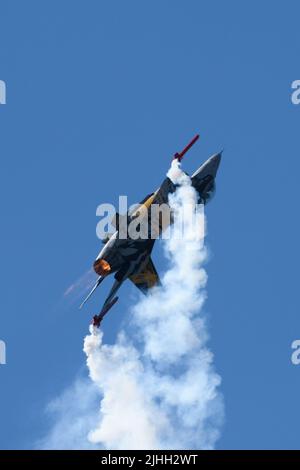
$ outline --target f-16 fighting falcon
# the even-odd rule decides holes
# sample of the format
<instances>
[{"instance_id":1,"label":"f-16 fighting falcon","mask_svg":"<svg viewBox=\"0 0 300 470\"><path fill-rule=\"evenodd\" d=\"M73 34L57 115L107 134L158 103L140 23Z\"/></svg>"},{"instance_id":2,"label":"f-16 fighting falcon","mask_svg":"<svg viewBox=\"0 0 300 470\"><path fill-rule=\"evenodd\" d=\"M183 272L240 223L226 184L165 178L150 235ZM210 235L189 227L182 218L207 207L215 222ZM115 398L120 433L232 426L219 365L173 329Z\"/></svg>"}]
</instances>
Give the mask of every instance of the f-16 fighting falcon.
<instances>
[{"instance_id":1,"label":"f-16 fighting falcon","mask_svg":"<svg viewBox=\"0 0 300 470\"><path fill-rule=\"evenodd\" d=\"M99 314L93 317L93 325L99 327L104 316L118 300L116 293L124 281L129 278L145 295L150 289L161 282L151 258L151 253L156 239L166 228L159 217L157 224L156 236L133 238L126 232L127 236L120 236L121 226L124 221L129 225L131 221L143 214L148 223L147 227L151 227L151 206L155 204L159 206L168 205L168 196L176 190L176 184L167 176L157 190L145 197L135 210L124 215L116 214L112 224L115 228L115 232L104 241L105 245L97 257L93 265L94 270L99 276L96 283L80 307L81 308L105 278L114 273L114 283L108 296ZM213 194L215 187L215 179L221 158L221 152L210 157L191 177L191 182L198 194L200 204L206 204ZM179 153L174 154L174 158L180 162L185 154L194 144L200 136L196 135L188 145Z\"/></svg>"}]
</instances>

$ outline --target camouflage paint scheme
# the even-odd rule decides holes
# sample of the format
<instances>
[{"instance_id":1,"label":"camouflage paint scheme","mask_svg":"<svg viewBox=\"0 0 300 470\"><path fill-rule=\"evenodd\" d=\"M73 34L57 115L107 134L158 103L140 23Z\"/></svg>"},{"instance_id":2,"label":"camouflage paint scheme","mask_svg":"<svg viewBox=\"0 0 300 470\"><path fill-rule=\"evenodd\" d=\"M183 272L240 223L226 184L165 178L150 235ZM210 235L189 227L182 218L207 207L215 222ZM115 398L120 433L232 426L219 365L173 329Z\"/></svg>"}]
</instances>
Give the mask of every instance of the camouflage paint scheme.
<instances>
[{"instance_id":1,"label":"camouflage paint scheme","mask_svg":"<svg viewBox=\"0 0 300 470\"><path fill-rule=\"evenodd\" d=\"M95 271L99 276L95 285L81 306L85 303L102 281L110 274L114 274L115 280L110 292L105 301L99 314L94 316L93 324L98 327L104 316L119 298L114 296L118 290L126 279L130 280L145 294L153 287L160 283L159 277L151 258L151 254L155 241L166 227L159 218L155 228L156 238L151 238L150 228L147 238L132 239L128 233L126 238L119 237L119 230L123 220L127 219L128 226L137 216L141 221L144 217L148 218L148 227L153 229L153 221L151 221L151 210L147 210L154 204L161 206L164 204L168 205L168 196L175 191L176 186L169 177L166 177L157 191L147 196L133 213L128 213L124 215L117 214L112 223L117 230L104 241L105 244L96 259L93 266ZM215 188L215 179L221 158L221 152L209 158L191 177L192 185L196 190L199 196L199 204L205 204L210 200Z\"/></svg>"}]
</instances>

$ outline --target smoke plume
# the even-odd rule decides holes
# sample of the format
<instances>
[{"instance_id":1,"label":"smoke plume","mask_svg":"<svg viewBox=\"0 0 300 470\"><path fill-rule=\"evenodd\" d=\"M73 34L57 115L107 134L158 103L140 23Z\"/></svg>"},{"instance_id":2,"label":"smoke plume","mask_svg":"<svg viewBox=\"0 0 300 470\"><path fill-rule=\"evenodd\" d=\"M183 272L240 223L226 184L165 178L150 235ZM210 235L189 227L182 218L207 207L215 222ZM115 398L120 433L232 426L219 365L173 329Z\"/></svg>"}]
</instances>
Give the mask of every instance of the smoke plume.
<instances>
[{"instance_id":1,"label":"smoke plume","mask_svg":"<svg viewBox=\"0 0 300 470\"><path fill-rule=\"evenodd\" d=\"M181 170L176 159L168 175L174 183L179 184L177 191L170 198L170 205L175 214L175 221L171 238L163 242L169 267L162 279L162 286L154 289L149 296L142 298L132 310L131 336L126 332L121 332L115 344L110 346L103 344L103 333L91 328L91 334L85 338L84 347L91 379L99 388L103 396L101 401L98 425L89 435L90 441L104 448L113 449L213 448L217 438L222 417L222 402L218 389L220 378L214 371L212 353L206 348L207 336L205 321L200 314L205 298L206 273L203 266L206 254L203 239L195 231L195 227L202 228L204 223L203 212L198 208L194 219L190 217L190 211L186 208L192 206L195 214L197 207L197 195L188 177Z\"/></svg>"},{"instance_id":2,"label":"smoke plume","mask_svg":"<svg viewBox=\"0 0 300 470\"><path fill-rule=\"evenodd\" d=\"M219 388L221 380L213 365L213 355L207 346L208 335L205 318L202 311L206 295L207 276L203 266L206 256L203 236L199 236L204 225L204 212L197 205L197 195L188 176L183 173L175 159L167 175L179 187L170 197L169 202L175 216L170 238L163 241L168 267L161 279L161 286L154 288L147 297L142 297L132 309L130 325L118 335L115 345L108 345L103 342L103 332L90 326L90 334L84 339L84 351L87 357L87 364L92 384L98 390L101 398L89 433L82 435L82 447L87 447L87 442L96 448L111 449L213 449L218 438L223 417L223 403Z\"/></svg>"}]
</instances>

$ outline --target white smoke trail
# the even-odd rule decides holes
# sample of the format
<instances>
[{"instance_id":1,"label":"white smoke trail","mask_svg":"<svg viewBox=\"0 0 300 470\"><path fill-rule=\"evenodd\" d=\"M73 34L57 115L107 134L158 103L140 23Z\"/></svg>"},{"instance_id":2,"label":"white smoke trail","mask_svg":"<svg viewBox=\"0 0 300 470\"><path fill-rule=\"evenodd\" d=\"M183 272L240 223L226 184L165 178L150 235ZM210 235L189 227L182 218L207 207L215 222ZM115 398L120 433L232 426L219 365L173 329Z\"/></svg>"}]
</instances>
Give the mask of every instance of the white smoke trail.
<instances>
[{"instance_id":1,"label":"white smoke trail","mask_svg":"<svg viewBox=\"0 0 300 470\"><path fill-rule=\"evenodd\" d=\"M132 330L130 338L123 330L114 345L103 345L103 333L91 328L91 334L85 338L84 345L90 376L102 394L98 423L89 434L88 439L97 446L108 449L212 449L218 437L223 415L222 398L218 390L220 379L213 369L213 356L206 346L208 336L204 318L200 314L206 296L205 289L207 278L203 265L206 255L203 241L195 231L195 221L184 208L188 205L196 208L197 196L189 178L181 171L179 163L175 160L168 175L179 187L170 198L170 204L176 216L171 239L164 241L164 249L169 262L169 268L162 279L162 286L154 289L150 295L141 299L133 309ZM203 214L198 211L195 218L203 225ZM184 237L181 231L184 226Z\"/></svg>"}]
</instances>

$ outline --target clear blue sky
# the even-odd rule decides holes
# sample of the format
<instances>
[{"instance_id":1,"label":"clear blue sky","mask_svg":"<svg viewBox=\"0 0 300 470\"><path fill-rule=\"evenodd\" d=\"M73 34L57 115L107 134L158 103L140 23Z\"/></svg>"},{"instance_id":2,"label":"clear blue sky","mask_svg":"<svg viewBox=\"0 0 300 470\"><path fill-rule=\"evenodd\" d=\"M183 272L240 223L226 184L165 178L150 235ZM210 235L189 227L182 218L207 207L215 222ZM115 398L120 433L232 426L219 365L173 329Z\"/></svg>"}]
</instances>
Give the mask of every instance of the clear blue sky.
<instances>
[{"instance_id":1,"label":"clear blue sky","mask_svg":"<svg viewBox=\"0 0 300 470\"><path fill-rule=\"evenodd\" d=\"M217 194L207 211L209 227L208 242L211 252L206 310L210 316L210 345L215 354L216 367L223 379L222 388L225 398L226 420L218 448L299 448L299 404L300 368L291 364L291 341L300 338L299 261L299 172L300 168L299 137L300 108L290 102L290 83L299 78L300 31L299 26L300 2L243 1L139 1L2 1L0 5L0 78L7 83L7 104L0 107L1 149L1 297L0 338L7 343L7 366L0 366L0 448L29 448L48 429L43 407L69 384L84 366L82 343L92 313L98 309L108 286L98 293L85 311L62 306L62 294L69 285L88 269L101 245L95 234L97 205L102 202L116 202L119 194L128 194L131 202L136 202L159 185L168 167L171 155L178 150L199 130L201 139L185 160L185 170L192 172L208 156L224 147L225 151L217 182ZM128 285L122 289L121 301L104 325L106 341L112 341L131 299L133 287ZM153 254L160 269L163 262L158 250Z\"/></svg>"}]
</instances>

